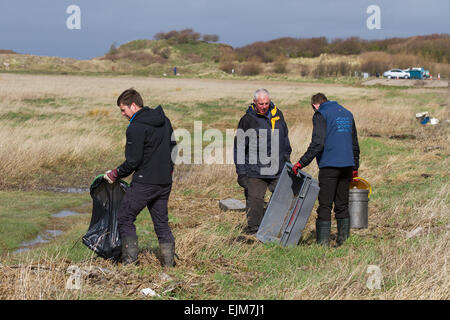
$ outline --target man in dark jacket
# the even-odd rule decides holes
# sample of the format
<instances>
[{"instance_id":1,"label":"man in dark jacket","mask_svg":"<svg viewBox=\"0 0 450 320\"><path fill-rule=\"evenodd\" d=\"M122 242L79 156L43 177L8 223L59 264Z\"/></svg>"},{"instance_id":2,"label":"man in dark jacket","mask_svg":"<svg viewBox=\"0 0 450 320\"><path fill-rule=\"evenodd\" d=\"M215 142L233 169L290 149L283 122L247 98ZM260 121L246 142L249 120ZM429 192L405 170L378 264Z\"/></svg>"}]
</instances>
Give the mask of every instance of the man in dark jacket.
<instances>
[{"instance_id":1,"label":"man in dark jacket","mask_svg":"<svg viewBox=\"0 0 450 320\"><path fill-rule=\"evenodd\" d=\"M306 166L316 157L319 169L319 206L317 210L318 216L316 222L316 235L317 243L328 246L331 226L331 210L334 202L334 210L337 223L338 234L336 243L339 247L349 236L350 231L349 224L348 199L349 195L349 182L358 175L359 161L359 147L356 127L352 113L334 101L328 101L324 94L319 93L311 97L311 103L314 110L312 140L306 152L294 166L293 170L296 175L297 170Z\"/></svg>"},{"instance_id":2,"label":"man in dark jacket","mask_svg":"<svg viewBox=\"0 0 450 320\"><path fill-rule=\"evenodd\" d=\"M125 161L118 167L105 173L104 178L110 183L114 183L117 179L127 177L134 172L130 188L126 192L118 212L118 225L122 243L122 263L127 264L138 262L138 240L134 223L138 214L147 206L150 212L154 227L160 246L164 266L172 267L174 263L175 240L168 224L168 201L172 184L172 175L174 164L171 158L172 149L177 144L172 139L173 130L170 121L165 115L161 105L153 109L143 106L143 101L139 93L133 89L128 89L121 94L117 100L117 104L121 111L122 115L130 121L126 132Z\"/></svg>"},{"instance_id":3,"label":"man in dark jacket","mask_svg":"<svg viewBox=\"0 0 450 320\"><path fill-rule=\"evenodd\" d=\"M282 113L271 101L269 93L266 89L258 89L254 95L253 103L249 107L246 113L240 120L234 142L234 160L238 177L238 184L245 189L247 218L247 225L246 234L254 234L257 232L264 215L264 199L267 188L273 192L285 163L290 161L291 148L288 136L288 129Z\"/></svg>"}]
</instances>

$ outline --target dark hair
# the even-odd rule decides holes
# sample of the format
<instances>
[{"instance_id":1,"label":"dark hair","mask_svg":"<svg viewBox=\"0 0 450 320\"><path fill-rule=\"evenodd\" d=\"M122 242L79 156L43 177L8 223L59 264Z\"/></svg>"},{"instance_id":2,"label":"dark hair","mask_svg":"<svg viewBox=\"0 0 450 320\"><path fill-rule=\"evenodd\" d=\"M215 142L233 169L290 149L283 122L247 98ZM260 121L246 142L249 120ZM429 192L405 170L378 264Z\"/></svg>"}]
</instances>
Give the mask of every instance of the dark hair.
<instances>
[{"instance_id":1,"label":"dark hair","mask_svg":"<svg viewBox=\"0 0 450 320\"><path fill-rule=\"evenodd\" d=\"M317 93L311 97L311 104L319 104L319 105L329 100L327 98L323 93Z\"/></svg>"},{"instance_id":2,"label":"dark hair","mask_svg":"<svg viewBox=\"0 0 450 320\"><path fill-rule=\"evenodd\" d=\"M117 102L117 106L119 106L122 104L130 107L133 102L138 106L143 108L143 100L141 96L135 89L131 88L126 90L118 97Z\"/></svg>"}]
</instances>

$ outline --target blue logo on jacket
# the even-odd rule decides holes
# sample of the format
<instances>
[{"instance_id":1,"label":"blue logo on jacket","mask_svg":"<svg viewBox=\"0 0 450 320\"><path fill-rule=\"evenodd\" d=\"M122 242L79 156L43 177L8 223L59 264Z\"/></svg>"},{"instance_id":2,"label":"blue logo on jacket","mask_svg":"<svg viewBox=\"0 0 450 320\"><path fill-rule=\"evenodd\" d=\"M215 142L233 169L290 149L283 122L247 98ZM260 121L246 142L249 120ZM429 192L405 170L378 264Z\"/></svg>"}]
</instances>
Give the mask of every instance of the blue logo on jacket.
<instances>
[{"instance_id":1,"label":"blue logo on jacket","mask_svg":"<svg viewBox=\"0 0 450 320\"><path fill-rule=\"evenodd\" d=\"M340 132L352 132L352 120L349 118L351 117L337 117L335 121L336 121L337 131Z\"/></svg>"}]
</instances>

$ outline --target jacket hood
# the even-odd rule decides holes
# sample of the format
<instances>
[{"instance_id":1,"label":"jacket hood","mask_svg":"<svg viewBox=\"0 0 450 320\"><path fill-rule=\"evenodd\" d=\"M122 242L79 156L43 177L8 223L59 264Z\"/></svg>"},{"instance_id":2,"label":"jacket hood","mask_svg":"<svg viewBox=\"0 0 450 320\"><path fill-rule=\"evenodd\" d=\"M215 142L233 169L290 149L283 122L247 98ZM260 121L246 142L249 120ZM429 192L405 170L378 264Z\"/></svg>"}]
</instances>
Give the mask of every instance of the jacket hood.
<instances>
[{"instance_id":1,"label":"jacket hood","mask_svg":"<svg viewBox=\"0 0 450 320\"><path fill-rule=\"evenodd\" d=\"M146 106L136 113L134 119L131 120L131 122L135 122L153 126L156 127L163 126L165 123L165 114L161 106L157 106L154 110L150 108Z\"/></svg>"},{"instance_id":2,"label":"jacket hood","mask_svg":"<svg viewBox=\"0 0 450 320\"><path fill-rule=\"evenodd\" d=\"M329 100L327 101L322 103L317 111L323 110L331 106L331 107L338 106L340 105L335 101Z\"/></svg>"}]
</instances>

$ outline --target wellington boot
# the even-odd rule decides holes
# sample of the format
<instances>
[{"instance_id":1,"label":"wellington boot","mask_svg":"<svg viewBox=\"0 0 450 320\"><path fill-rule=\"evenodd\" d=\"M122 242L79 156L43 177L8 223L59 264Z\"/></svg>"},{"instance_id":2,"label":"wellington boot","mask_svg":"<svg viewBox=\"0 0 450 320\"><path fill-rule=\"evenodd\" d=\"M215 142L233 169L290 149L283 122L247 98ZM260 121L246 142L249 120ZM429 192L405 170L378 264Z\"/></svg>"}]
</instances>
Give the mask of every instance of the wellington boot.
<instances>
[{"instance_id":1,"label":"wellington boot","mask_svg":"<svg viewBox=\"0 0 450 320\"><path fill-rule=\"evenodd\" d=\"M138 244L138 238L135 236L126 236L121 239L122 243L122 255L121 260L124 265L133 264L137 264L138 260L138 255L139 251Z\"/></svg>"},{"instance_id":2,"label":"wellington boot","mask_svg":"<svg viewBox=\"0 0 450 320\"><path fill-rule=\"evenodd\" d=\"M346 218L342 219L337 219L337 235L336 246L341 246L346 240L349 236L350 232L350 223L349 218Z\"/></svg>"},{"instance_id":3,"label":"wellington boot","mask_svg":"<svg viewBox=\"0 0 450 320\"><path fill-rule=\"evenodd\" d=\"M172 243L160 243L160 247L162 258L162 266L165 267L174 267L175 244L174 242Z\"/></svg>"},{"instance_id":4,"label":"wellington boot","mask_svg":"<svg viewBox=\"0 0 450 320\"><path fill-rule=\"evenodd\" d=\"M331 221L322 221L316 220L316 240L317 244L325 246L329 246L329 239L331 227Z\"/></svg>"}]
</instances>

